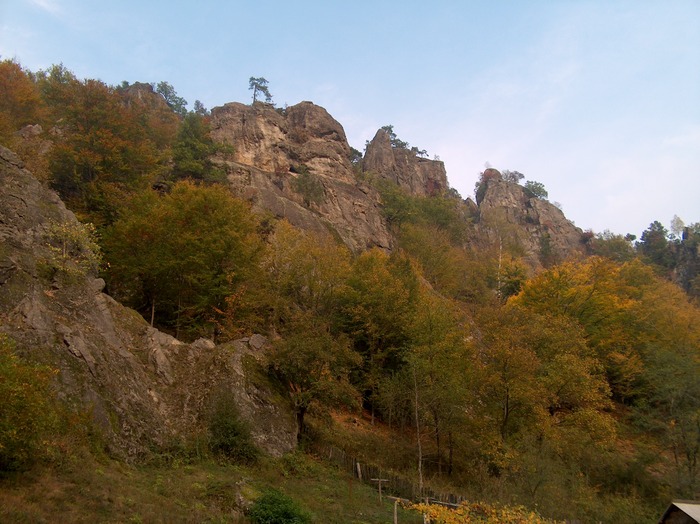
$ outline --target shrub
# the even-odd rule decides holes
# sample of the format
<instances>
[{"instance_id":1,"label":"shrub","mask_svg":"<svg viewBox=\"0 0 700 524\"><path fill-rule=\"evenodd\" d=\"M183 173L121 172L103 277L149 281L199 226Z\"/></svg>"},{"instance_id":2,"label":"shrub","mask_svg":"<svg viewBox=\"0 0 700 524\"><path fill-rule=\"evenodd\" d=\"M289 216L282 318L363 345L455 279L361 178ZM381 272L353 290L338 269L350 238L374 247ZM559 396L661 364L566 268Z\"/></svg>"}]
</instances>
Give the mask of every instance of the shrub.
<instances>
[{"instance_id":1,"label":"shrub","mask_svg":"<svg viewBox=\"0 0 700 524\"><path fill-rule=\"evenodd\" d=\"M96 231L93 224L74 221L56 222L52 221L48 224L47 237L50 254L45 261L52 270L70 276L75 277L97 272L101 263L102 254L96 238Z\"/></svg>"},{"instance_id":2,"label":"shrub","mask_svg":"<svg viewBox=\"0 0 700 524\"><path fill-rule=\"evenodd\" d=\"M291 498L276 490L268 490L254 503L247 515L253 524L305 524L311 522L311 517L309 513L304 510Z\"/></svg>"},{"instance_id":3,"label":"shrub","mask_svg":"<svg viewBox=\"0 0 700 524\"><path fill-rule=\"evenodd\" d=\"M213 452L237 462L250 463L257 461L259 452L252 439L249 427L240 417L231 393L223 393L216 398L213 404L209 422L210 448Z\"/></svg>"},{"instance_id":4,"label":"shrub","mask_svg":"<svg viewBox=\"0 0 700 524\"><path fill-rule=\"evenodd\" d=\"M323 202L325 198L324 188L318 176L309 172L307 166L303 166L298 169L298 175L292 180L291 184L294 191L302 196L305 206L308 207L312 204L319 204Z\"/></svg>"},{"instance_id":5,"label":"shrub","mask_svg":"<svg viewBox=\"0 0 700 524\"><path fill-rule=\"evenodd\" d=\"M12 344L5 335L0 334L0 406L0 471L18 470L30 466L33 461L50 456L53 450L52 436L59 427L59 416L51 394L51 381L55 371L48 367L22 362L14 352Z\"/></svg>"}]
</instances>

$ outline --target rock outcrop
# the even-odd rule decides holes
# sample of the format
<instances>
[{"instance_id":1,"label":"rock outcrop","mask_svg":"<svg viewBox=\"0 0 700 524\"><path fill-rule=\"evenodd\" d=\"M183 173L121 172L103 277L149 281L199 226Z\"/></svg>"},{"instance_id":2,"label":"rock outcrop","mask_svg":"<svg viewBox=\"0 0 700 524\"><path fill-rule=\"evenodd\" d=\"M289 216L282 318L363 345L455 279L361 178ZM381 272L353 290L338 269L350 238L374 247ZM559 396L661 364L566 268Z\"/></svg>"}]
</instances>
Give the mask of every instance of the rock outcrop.
<instances>
[{"instance_id":1,"label":"rock outcrop","mask_svg":"<svg viewBox=\"0 0 700 524\"><path fill-rule=\"evenodd\" d=\"M207 411L214 397L224 391L233 395L242 414L251 424L254 438L263 449L278 456L296 446L296 421L290 406L260 380L253 380L247 371L263 358L267 343L263 337L257 336L220 346L206 340L185 344L150 327L137 313L122 306L102 292L104 281L85 274L66 274L52 264L52 252L49 247L51 224L56 223L77 226L76 219L55 194L45 188L24 168L22 162L11 152L0 145L0 330L16 341L18 351L32 360L46 363L58 370L58 394L71 403L91 412L96 423L101 427L113 453L124 458L136 457L175 438L191 434L205 426Z\"/></svg>"},{"instance_id":2,"label":"rock outcrop","mask_svg":"<svg viewBox=\"0 0 700 524\"><path fill-rule=\"evenodd\" d=\"M380 210L380 198L375 190L356 179L350 159L350 149L342 126L328 114L326 110L309 102L302 102L283 110L275 109L269 105L258 103L251 106L238 103L231 103L212 109L212 136L216 141L232 146L234 153L217 161L226 170L231 187L234 193L253 202L258 207L288 220L295 226L318 232L331 232L356 252L375 246L387 249L391 247L391 238Z\"/></svg>"},{"instance_id":3,"label":"rock outcrop","mask_svg":"<svg viewBox=\"0 0 700 524\"><path fill-rule=\"evenodd\" d=\"M448 188L448 184L444 162L437 160L432 160L418 156L414 151L403 147L393 147L390 135L385 129L379 129L373 139L368 145L362 163L364 171L394 182L414 196L431 196L439 194Z\"/></svg>"},{"instance_id":4,"label":"rock outcrop","mask_svg":"<svg viewBox=\"0 0 700 524\"><path fill-rule=\"evenodd\" d=\"M495 242L498 236L523 254L533 269L573 257L582 256L585 250L582 241L583 231L568 220L560 209L546 200L535 196L519 184L502 180L500 176L488 180L485 191L479 202L477 218L479 224Z\"/></svg>"}]
</instances>

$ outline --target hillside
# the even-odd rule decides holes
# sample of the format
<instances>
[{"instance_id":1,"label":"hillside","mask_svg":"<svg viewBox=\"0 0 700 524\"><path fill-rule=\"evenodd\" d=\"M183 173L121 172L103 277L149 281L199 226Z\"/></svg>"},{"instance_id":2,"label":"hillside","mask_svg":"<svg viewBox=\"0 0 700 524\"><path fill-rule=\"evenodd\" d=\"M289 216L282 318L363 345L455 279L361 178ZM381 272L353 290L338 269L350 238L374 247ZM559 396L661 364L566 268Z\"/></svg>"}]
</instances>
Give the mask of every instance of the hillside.
<instances>
[{"instance_id":1,"label":"hillside","mask_svg":"<svg viewBox=\"0 0 700 524\"><path fill-rule=\"evenodd\" d=\"M699 497L700 311L692 298L698 229L691 225L677 241L652 224L637 244L616 235L585 232L570 222L536 182L521 184L518 172L484 170L472 201L450 189L445 165L399 139L390 125L379 129L362 154L349 146L342 125L310 101L281 109L260 101L186 113L171 90L160 94L149 83L112 87L95 80L79 80L61 66L33 75L5 60L3 74L13 73L2 110L0 163L0 365L7 401L0 414L0 460L5 484L24 505L47 471L73 483L77 456L114 477L125 492L122 467L145 480L186 464L200 484L207 471L220 483L239 486L218 517L235 521L273 486L308 502L285 477L332 477L327 463L295 471L293 461L326 461L337 452L373 468L393 479L385 490L448 494L490 504L521 504L551 519L614 522L653 521L672 498ZM256 478L254 490L244 489L239 467ZM205 500L201 490L182 487L182 496ZM342 511L362 522L357 510L349 504ZM681 274L682 289L670 280Z\"/></svg>"}]
</instances>

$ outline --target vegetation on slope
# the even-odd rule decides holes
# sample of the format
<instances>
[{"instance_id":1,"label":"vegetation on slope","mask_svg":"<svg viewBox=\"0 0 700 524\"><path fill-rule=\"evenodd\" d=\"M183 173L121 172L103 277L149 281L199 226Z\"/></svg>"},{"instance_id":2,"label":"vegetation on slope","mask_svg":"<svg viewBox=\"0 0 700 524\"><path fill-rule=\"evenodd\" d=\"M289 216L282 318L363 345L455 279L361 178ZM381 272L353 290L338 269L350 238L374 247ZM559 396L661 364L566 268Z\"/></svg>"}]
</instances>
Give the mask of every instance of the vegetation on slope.
<instances>
[{"instance_id":1,"label":"vegetation on slope","mask_svg":"<svg viewBox=\"0 0 700 524\"><path fill-rule=\"evenodd\" d=\"M692 300L697 282L692 271L699 228L690 226L670 240L662 225L652 224L636 245L610 234L588 236L592 257L558 263L536 275L528 275L517 245L496 244L470 224L463 202L453 194L418 199L389 184L380 187L386 216L399 243L394 253L370 250L355 256L333 241L255 216L246 204L230 195L208 158L218 151L208 135L206 110L187 113L173 89L135 91L133 86L110 87L97 80L79 80L62 65L32 74L10 60L0 62L0 141L15 148L81 218L97 225L106 262L102 269L110 292L143 314L153 325L188 339L206 336L222 341L253 332L269 334L275 341L267 369L296 407L301 443L328 440L347 429L322 430L333 407L366 413L372 427L382 426L384 433L352 437L343 445L427 485L431 483L488 503L523 504L549 518L639 522L659 514L669 499L698 497L700 443L700 310ZM332 517L311 505L311 495L327 489L339 500L341 487L332 470L303 457L304 468L284 476L285 464L263 459L264 468L215 464L204 454L183 464L132 469L97 456L93 472L71 466L70 453L46 453L50 468L6 477L3 497L20 497L25 513L6 516L40 520L57 511L74 511L84 494L72 501L59 494L53 506L30 506L31 499L46 482L79 484L94 500L76 520L115 513L119 519L152 520L160 513L224 520L241 506L229 498L237 482L252 483L257 491L274 485L304 504L317 521L368 521L387 521L386 513L358 516L364 501L349 501ZM19 361L2 341L3 384L15 399L0 408L3 472L40 466L26 461L63 433L50 416L50 369ZM48 147L13 133L26 124L40 124L51 133ZM160 494L155 509L128 486L134 478L149 493ZM221 434L244 439L244 429L224 423ZM681 271L684 291L665 278ZM108 475L116 491L106 492L99 475ZM73 416L56 407L57 419ZM215 450L243 449L224 443Z\"/></svg>"}]
</instances>

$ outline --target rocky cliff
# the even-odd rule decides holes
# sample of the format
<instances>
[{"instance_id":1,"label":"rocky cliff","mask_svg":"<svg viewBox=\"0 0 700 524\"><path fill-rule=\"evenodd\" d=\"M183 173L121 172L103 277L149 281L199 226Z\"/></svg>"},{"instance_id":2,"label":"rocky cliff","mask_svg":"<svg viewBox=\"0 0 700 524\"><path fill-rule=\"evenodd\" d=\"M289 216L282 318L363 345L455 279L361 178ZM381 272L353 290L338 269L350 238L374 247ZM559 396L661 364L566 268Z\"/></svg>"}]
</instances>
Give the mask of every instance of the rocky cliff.
<instances>
[{"instance_id":1,"label":"rocky cliff","mask_svg":"<svg viewBox=\"0 0 700 524\"><path fill-rule=\"evenodd\" d=\"M212 135L215 140L233 146L233 154L228 158L219 160L219 164L225 168L233 192L253 202L257 207L289 220L293 225L317 232L332 232L356 252L371 247L391 248L391 239L380 211L380 201L378 193L355 177L350 159L350 149L342 126L328 114L326 110L309 102L302 102L282 110L263 104L245 105L238 103L230 103L212 110Z\"/></svg>"},{"instance_id":2,"label":"rocky cliff","mask_svg":"<svg viewBox=\"0 0 700 524\"><path fill-rule=\"evenodd\" d=\"M255 203L257 207L289 220L294 225L307 230L333 234L356 252L375 246L391 249L394 243L382 216L380 198L376 190L360 181L350 161L351 152L342 127L326 110L308 101L281 110L262 103L250 105L230 103L212 110L212 135L216 141L233 146L233 155L217 160L226 170L229 182L234 193ZM506 230L509 243L526 258L533 269L582 253L581 230L568 221L557 207L528 193L522 186L504 181L495 169L493 176L478 204L467 202L475 220L494 240ZM361 165L362 171L380 179L392 181L411 195L425 197L443 194L449 188L444 162L420 157L414 150L394 145L388 130L382 127L368 144Z\"/></svg>"},{"instance_id":3,"label":"rocky cliff","mask_svg":"<svg viewBox=\"0 0 700 524\"><path fill-rule=\"evenodd\" d=\"M113 453L125 457L136 457L148 450L199 430L204 426L208 408L216 395L227 392L234 396L244 418L250 421L254 438L263 449L277 455L292 449L296 443L296 421L287 403L246 372L263 359L267 341L259 335L218 347L204 338L191 344L185 344L148 326L137 313L122 306L102 292L104 281L78 271L69 272L72 262L65 267L57 266L49 244L56 241L51 232L57 223L70 229L78 226L74 216L53 192L46 190L24 167L13 153L0 145L0 330L16 341L18 350L29 359L49 364L58 370L58 394L70 403L91 412L96 423L103 431Z\"/></svg>"},{"instance_id":4,"label":"rocky cliff","mask_svg":"<svg viewBox=\"0 0 700 524\"><path fill-rule=\"evenodd\" d=\"M432 196L441 193L448 188L448 184L445 167L443 162L420 157L413 151L405 147L396 147L392 144L389 132L385 129L379 129L372 141L368 145L362 163L363 171L374 174L380 178L392 181L411 194L418 196Z\"/></svg>"},{"instance_id":5,"label":"rocky cliff","mask_svg":"<svg viewBox=\"0 0 700 524\"><path fill-rule=\"evenodd\" d=\"M508 243L510 247L524 256L531 267L535 269L573 257L582 256L585 250L582 240L583 231L568 220L560 209L546 200L535 196L519 184L502 180L499 173L494 169L498 175L485 182L486 188L477 206L472 205L478 224L495 243L499 241Z\"/></svg>"}]
</instances>

